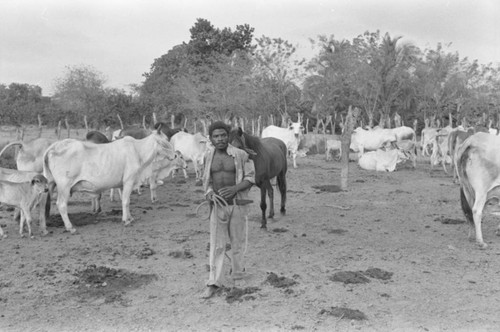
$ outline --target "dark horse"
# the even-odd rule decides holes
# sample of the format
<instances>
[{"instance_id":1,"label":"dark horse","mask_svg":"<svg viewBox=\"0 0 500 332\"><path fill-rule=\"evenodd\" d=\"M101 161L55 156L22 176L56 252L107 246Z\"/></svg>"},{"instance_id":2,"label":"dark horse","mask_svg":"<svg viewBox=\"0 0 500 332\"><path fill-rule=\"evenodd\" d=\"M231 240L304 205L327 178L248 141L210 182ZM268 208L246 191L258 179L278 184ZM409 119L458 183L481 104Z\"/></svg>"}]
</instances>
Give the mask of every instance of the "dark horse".
<instances>
[{"instance_id":1,"label":"dark horse","mask_svg":"<svg viewBox=\"0 0 500 332\"><path fill-rule=\"evenodd\" d=\"M286 183L287 161L287 148L283 141L271 137L262 139L243 132L241 128L231 130L229 137L229 143L238 148L245 150L249 155L251 160L253 160L255 169L255 177L256 185L261 189L261 201L260 205L262 212L262 217L261 228L267 228L266 209L266 192L268 193L270 206L269 213L269 218L274 218L274 194L270 179L277 177L277 183L281 196L281 207L280 211L283 216L286 212L285 206L287 185Z\"/></svg>"}]
</instances>

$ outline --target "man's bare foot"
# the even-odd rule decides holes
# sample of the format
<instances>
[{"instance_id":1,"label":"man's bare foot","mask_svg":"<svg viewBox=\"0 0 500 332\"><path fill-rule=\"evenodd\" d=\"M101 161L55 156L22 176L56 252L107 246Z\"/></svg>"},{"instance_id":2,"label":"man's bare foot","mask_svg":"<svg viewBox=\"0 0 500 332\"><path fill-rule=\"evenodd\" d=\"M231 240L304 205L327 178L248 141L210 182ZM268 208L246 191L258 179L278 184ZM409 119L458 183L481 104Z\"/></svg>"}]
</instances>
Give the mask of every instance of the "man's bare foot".
<instances>
[{"instance_id":1,"label":"man's bare foot","mask_svg":"<svg viewBox=\"0 0 500 332\"><path fill-rule=\"evenodd\" d=\"M212 297L219 289L219 287L214 285L209 285L211 286L208 286L201 296L202 299L208 299Z\"/></svg>"}]
</instances>

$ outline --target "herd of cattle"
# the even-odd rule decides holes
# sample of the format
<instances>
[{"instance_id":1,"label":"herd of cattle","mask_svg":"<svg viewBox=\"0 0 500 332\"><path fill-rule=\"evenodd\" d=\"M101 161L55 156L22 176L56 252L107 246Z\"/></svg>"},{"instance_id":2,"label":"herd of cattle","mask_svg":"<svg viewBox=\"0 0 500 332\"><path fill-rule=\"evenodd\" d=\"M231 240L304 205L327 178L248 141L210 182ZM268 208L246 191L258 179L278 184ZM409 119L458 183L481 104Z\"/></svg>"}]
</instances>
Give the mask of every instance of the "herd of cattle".
<instances>
[{"instance_id":1,"label":"herd of cattle","mask_svg":"<svg viewBox=\"0 0 500 332\"><path fill-rule=\"evenodd\" d=\"M109 135L94 131L87 133L85 140L67 139L56 141L44 138L39 138L29 142L16 141L6 145L1 152L0 156L12 146L20 146L16 159L17 170L0 168L0 202L17 207L16 215L20 215L20 235L23 236L25 223L31 236L31 209L38 204L40 209L40 233L47 234L46 221L50 213L51 197L57 192L56 204L67 231L76 232L68 216L68 201L73 192L86 192L92 197L92 210L97 213L101 211L100 202L102 193L110 188L112 201L114 189L119 189L122 203L122 219L126 226L133 220L130 211L130 195L133 190L140 190L141 185L149 184L152 203L157 200L156 187L176 169L182 169L187 179L187 162L192 162L197 182L201 181L204 154L210 142L202 133L191 134L185 130L168 128L164 123L158 123L152 131L137 127L116 131ZM496 147L500 145L500 137L495 129L480 127L468 128L456 127L433 128L427 127L422 130L419 142L413 128L403 126L389 129L356 127L351 136L350 150L358 154L358 165L367 170L392 172L400 162L410 160L415 169L418 155L429 157L432 166L441 164L447 174L447 165L451 165L454 180L458 178L460 184L462 208L475 233L477 243L483 248L487 246L482 239L481 220L485 205L498 207L500 202L500 154L496 154ZM292 159L293 167L298 168L296 158L307 134L303 133L301 122L291 123L288 128L269 126L262 131L261 137L276 137L284 142ZM330 159L332 151L342 152L340 140L334 135L324 136L326 160ZM500 209L493 209L492 213L500 213ZM0 226L0 237L5 235Z\"/></svg>"}]
</instances>

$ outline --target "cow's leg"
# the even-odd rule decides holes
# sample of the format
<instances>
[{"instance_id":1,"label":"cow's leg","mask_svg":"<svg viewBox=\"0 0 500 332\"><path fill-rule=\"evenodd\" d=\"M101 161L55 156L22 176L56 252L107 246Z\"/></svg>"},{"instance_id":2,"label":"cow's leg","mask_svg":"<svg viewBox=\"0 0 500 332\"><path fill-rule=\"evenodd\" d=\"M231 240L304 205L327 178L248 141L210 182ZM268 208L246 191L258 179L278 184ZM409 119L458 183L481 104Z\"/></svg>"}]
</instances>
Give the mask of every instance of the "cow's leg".
<instances>
[{"instance_id":1,"label":"cow's leg","mask_svg":"<svg viewBox=\"0 0 500 332\"><path fill-rule=\"evenodd\" d=\"M43 193L41 194L38 202L39 208L39 229L42 236L44 236L48 234L48 232L46 228L46 219L47 221L46 211L47 207L46 206L48 203L50 206L50 197L48 191L47 193Z\"/></svg>"},{"instance_id":2,"label":"cow's leg","mask_svg":"<svg viewBox=\"0 0 500 332\"><path fill-rule=\"evenodd\" d=\"M261 228L267 228L266 209L267 208L266 201L266 186L263 184L262 183L260 188L261 192L261 201L260 206L262 213Z\"/></svg>"},{"instance_id":3,"label":"cow's leg","mask_svg":"<svg viewBox=\"0 0 500 332\"><path fill-rule=\"evenodd\" d=\"M150 189L151 200L153 204L154 203L157 202L157 192L156 190L158 185L156 179L152 177L151 176L148 180Z\"/></svg>"},{"instance_id":4,"label":"cow's leg","mask_svg":"<svg viewBox=\"0 0 500 332\"><path fill-rule=\"evenodd\" d=\"M293 167L296 168L298 168L296 161L297 154L296 150L295 152L292 152Z\"/></svg>"},{"instance_id":5,"label":"cow's leg","mask_svg":"<svg viewBox=\"0 0 500 332\"><path fill-rule=\"evenodd\" d=\"M1 226L0 227L0 236L1 238L5 238L6 236L5 237L4 232Z\"/></svg>"},{"instance_id":6,"label":"cow's leg","mask_svg":"<svg viewBox=\"0 0 500 332\"><path fill-rule=\"evenodd\" d=\"M29 207L27 208L22 208L21 211L20 222L20 226L19 233L21 237L24 237L23 231L24 229L24 225L26 222L28 230L28 234L30 238L32 237L31 224L31 217L29 209Z\"/></svg>"},{"instance_id":7,"label":"cow's leg","mask_svg":"<svg viewBox=\"0 0 500 332\"><path fill-rule=\"evenodd\" d=\"M70 188L64 189L58 186L58 190L57 201L56 203L60 214L65 226L66 231L70 232L75 234L76 230L70 222L67 210L69 197L70 197Z\"/></svg>"},{"instance_id":8,"label":"cow's leg","mask_svg":"<svg viewBox=\"0 0 500 332\"><path fill-rule=\"evenodd\" d=\"M478 195L475 200L474 204L472 208L473 217L475 230L475 239L477 243L481 248L482 249L486 249L487 245L483 240L481 224L482 220L482 212L486 202L486 195Z\"/></svg>"},{"instance_id":9,"label":"cow's leg","mask_svg":"<svg viewBox=\"0 0 500 332\"><path fill-rule=\"evenodd\" d=\"M125 225L129 225L133 220L132 216L131 216L129 207L130 205L130 196L133 189L133 183L127 183L123 185L122 196L122 212L123 210L122 221L123 221Z\"/></svg>"},{"instance_id":10,"label":"cow's leg","mask_svg":"<svg viewBox=\"0 0 500 332\"><path fill-rule=\"evenodd\" d=\"M110 201L113 202L114 200L114 190L115 192L114 188L111 188L110 191Z\"/></svg>"},{"instance_id":11,"label":"cow's leg","mask_svg":"<svg viewBox=\"0 0 500 332\"><path fill-rule=\"evenodd\" d=\"M92 212L96 213L97 214L101 212L102 210L100 202L102 197L102 194L100 193L92 197L91 201L92 203Z\"/></svg>"}]
</instances>

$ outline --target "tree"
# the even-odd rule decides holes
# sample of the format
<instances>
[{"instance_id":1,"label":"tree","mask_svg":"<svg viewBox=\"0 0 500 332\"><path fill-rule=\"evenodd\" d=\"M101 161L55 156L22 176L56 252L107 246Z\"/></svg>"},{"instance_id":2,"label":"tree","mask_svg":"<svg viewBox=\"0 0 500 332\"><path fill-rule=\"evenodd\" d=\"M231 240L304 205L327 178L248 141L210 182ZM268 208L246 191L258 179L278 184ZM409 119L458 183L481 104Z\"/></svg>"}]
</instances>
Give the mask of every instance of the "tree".
<instances>
[{"instance_id":1,"label":"tree","mask_svg":"<svg viewBox=\"0 0 500 332\"><path fill-rule=\"evenodd\" d=\"M8 87L4 85L0 85L0 108L2 111L0 114L0 121L3 123L17 125L36 123L38 115L43 115L45 106L44 107L45 100L42 96L42 90L39 86L19 83L11 83Z\"/></svg>"},{"instance_id":2,"label":"tree","mask_svg":"<svg viewBox=\"0 0 500 332\"><path fill-rule=\"evenodd\" d=\"M90 66L81 65L81 66L66 67L66 74L61 78L56 79L55 84L55 88L54 99L73 122L81 122L86 115L89 121L95 128L99 128L104 122L104 120L107 115L105 111L106 92L104 87L105 79L102 73Z\"/></svg>"},{"instance_id":3,"label":"tree","mask_svg":"<svg viewBox=\"0 0 500 332\"><path fill-rule=\"evenodd\" d=\"M262 99L267 101L266 113L281 116L283 120L288 118L290 114L299 110L300 98L300 90L298 86L303 80L304 75L301 68L305 60L296 58L296 47L287 41L280 38L272 38L264 36L257 38L257 47L253 54L253 58L255 65L253 69L253 79L258 82L259 94Z\"/></svg>"}]
</instances>

